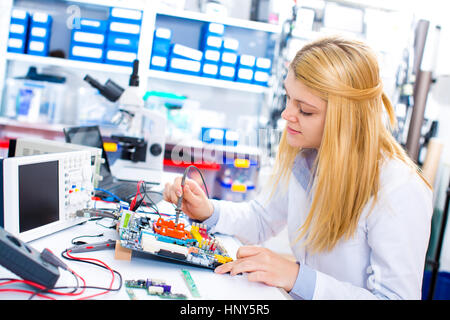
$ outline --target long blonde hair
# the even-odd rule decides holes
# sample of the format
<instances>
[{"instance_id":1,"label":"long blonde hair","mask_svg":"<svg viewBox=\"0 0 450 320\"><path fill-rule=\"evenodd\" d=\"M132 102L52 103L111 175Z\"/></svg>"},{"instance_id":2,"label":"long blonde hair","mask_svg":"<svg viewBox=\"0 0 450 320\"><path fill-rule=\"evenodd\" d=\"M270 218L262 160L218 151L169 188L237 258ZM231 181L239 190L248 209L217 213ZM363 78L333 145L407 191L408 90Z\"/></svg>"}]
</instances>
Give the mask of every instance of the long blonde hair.
<instances>
[{"instance_id":1,"label":"long blonde hair","mask_svg":"<svg viewBox=\"0 0 450 320\"><path fill-rule=\"evenodd\" d=\"M417 166L408 156L389 131L396 126L396 119L393 107L383 90L376 56L368 46L361 42L334 36L320 39L304 46L296 55L289 66L297 79L316 92L327 102L327 109L323 135L314 166L314 195L311 201L311 207L304 224L300 227L297 241L305 236L304 244L314 251L330 251L342 237L349 239L355 232L359 218L364 208L371 198L376 202L379 188L380 167L384 158L396 158L404 162L419 174L427 185L431 188ZM275 189L283 178L287 181L299 149L289 146L286 139L285 129L280 141L272 183Z\"/></svg>"}]
</instances>

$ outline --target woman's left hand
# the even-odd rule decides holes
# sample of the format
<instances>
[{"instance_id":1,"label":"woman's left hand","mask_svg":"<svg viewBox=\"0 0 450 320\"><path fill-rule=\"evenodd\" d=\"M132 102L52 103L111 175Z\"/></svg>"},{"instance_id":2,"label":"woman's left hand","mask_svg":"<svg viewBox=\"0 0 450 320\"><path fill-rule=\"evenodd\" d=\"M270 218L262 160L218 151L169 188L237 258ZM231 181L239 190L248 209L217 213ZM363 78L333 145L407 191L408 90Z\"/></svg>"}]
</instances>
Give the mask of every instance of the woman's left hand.
<instances>
[{"instance_id":1,"label":"woman's left hand","mask_svg":"<svg viewBox=\"0 0 450 320\"><path fill-rule=\"evenodd\" d=\"M264 247L252 246L243 246L238 249L236 256L236 260L226 263L216 268L214 272L222 274L228 272L233 276L237 274L246 273L249 281L261 282L267 285L283 288L288 292L292 289L297 277L299 269L299 265L294 261L290 260L279 255Z\"/></svg>"}]
</instances>

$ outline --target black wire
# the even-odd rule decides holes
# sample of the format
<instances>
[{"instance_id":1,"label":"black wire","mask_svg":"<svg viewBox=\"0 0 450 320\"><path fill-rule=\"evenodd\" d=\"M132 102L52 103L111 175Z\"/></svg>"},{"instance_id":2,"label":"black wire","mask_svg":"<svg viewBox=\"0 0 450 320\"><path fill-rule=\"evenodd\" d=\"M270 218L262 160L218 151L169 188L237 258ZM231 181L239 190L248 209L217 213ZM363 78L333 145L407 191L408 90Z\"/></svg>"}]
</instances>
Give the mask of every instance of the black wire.
<instances>
[{"instance_id":1,"label":"black wire","mask_svg":"<svg viewBox=\"0 0 450 320\"><path fill-rule=\"evenodd\" d=\"M75 273L68 270L74 277L76 281L76 286L72 286L56 287L52 288L40 289L37 290L27 299L30 300L35 296L38 294L41 294L49 291L49 290L68 289L72 289L74 290L68 292L70 293L74 293L80 288L79 284L79 280Z\"/></svg>"},{"instance_id":2,"label":"black wire","mask_svg":"<svg viewBox=\"0 0 450 320\"><path fill-rule=\"evenodd\" d=\"M95 289L107 291L111 292L114 291L120 291L122 287L123 282L121 274L117 270L111 269L114 273L118 275L119 279L119 286L116 288L110 288L94 286L80 286L79 284L78 277L72 272L71 272L74 276L76 278L77 284L76 286L63 286L38 290L29 297L31 300L35 295L47 292L50 290L71 289L74 290L68 293L72 293L75 292L79 289ZM103 265L91 261L79 260L68 257L63 254L67 252L67 249L60 254L63 258L71 261L80 262L91 264L108 270L110 270ZM16 279L11 279L14 280Z\"/></svg>"},{"instance_id":3,"label":"black wire","mask_svg":"<svg viewBox=\"0 0 450 320\"><path fill-rule=\"evenodd\" d=\"M87 243L83 241L79 241L75 242L75 239L91 237L100 237L104 235L102 232L101 234L95 235L86 235L78 236L72 239L71 242L72 244L77 245L85 244Z\"/></svg>"},{"instance_id":4,"label":"black wire","mask_svg":"<svg viewBox=\"0 0 450 320\"><path fill-rule=\"evenodd\" d=\"M196 166L192 165L191 165L186 168L182 178L182 185L184 185L184 182L190 169L193 168L197 170L200 175L201 178L204 186L205 188L206 194L209 200L209 198L210 198L207 186L202 173Z\"/></svg>"},{"instance_id":5,"label":"black wire","mask_svg":"<svg viewBox=\"0 0 450 320\"><path fill-rule=\"evenodd\" d=\"M78 262L86 263L94 265L100 267L104 269L109 270L108 268L103 265L90 261L89 261L74 259L64 255L67 251L67 249L61 253L61 255L62 257L67 260ZM110 291L118 291L121 289L122 285L122 277L120 273L117 270L111 269L114 273L118 275L119 279L119 284L118 288L114 289L113 288L109 289L110 288L94 287L90 287L89 288L93 288L102 289ZM81 285L80 288L83 288ZM86 288L88 288L88 287L87 285Z\"/></svg>"}]
</instances>

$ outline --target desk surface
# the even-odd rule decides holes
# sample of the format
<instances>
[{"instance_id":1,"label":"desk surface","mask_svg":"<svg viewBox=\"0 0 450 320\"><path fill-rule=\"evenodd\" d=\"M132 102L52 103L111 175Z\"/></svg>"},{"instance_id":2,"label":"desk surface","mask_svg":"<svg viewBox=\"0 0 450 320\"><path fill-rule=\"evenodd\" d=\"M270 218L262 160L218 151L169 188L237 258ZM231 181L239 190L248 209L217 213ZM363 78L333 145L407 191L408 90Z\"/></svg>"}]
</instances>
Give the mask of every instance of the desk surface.
<instances>
[{"instance_id":1,"label":"desk surface","mask_svg":"<svg viewBox=\"0 0 450 320\"><path fill-rule=\"evenodd\" d=\"M132 257L130 261L119 260L115 259L115 253L113 249L92 252L75 254L73 256L99 259L121 274L123 281L152 278L163 280L172 287L172 292L185 294L189 299L238 300L274 300L289 299L288 295L281 289L264 285L264 284L251 282L246 279L246 275L233 276L216 274L209 269L186 265L164 260L151 258ZM89 221L84 224L75 226L33 241L28 243L38 251L48 248L58 256L67 248L72 246L71 241L75 237L87 235L95 235L103 233L103 237L79 239L88 242L97 242L110 239L118 239L117 231L106 228L100 224L112 223L109 219L96 221ZM79 262L64 260L72 269L85 279L87 286L109 287L112 277L111 272L105 269ZM226 235L217 235L233 259L240 244L238 240ZM201 298L194 298L190 292L182 276L182 268L189 271L200 293ZM75 279L69 272L61 270L56 286L75 286ZM97 297L94 299L129 299L124 283L121 290L117 292L111 292ZM28 299L30 295L18 293L7 293L1 292L0 299ZM149 295L142 289L132 289L137 299L148 300L161 298ZM0 278L19 278L6 269L0 266ZM88 289L81 297L103 292L99 290ZM166 202L162 201L159 205L168 210L173 206L165 206ZM68 299L63 296L51 295L58 299ZM117 288L119 281L115 281L113 288ZM33 299L40 299L38 296Z\"/></svg>"}]
</instances>

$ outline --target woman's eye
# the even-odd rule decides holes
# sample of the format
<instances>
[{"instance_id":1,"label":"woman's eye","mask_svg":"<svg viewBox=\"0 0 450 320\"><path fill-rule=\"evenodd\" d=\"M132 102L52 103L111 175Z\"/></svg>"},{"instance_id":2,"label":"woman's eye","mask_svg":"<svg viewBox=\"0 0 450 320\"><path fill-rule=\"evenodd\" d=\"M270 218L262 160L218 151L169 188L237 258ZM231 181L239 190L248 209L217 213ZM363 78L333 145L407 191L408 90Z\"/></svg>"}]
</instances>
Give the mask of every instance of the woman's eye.
<instances>
[{"instance_id":1,"label":"woman's eye","mask_svg":"<svg viewBox=\"0 0 450 320\"><path fill-rule=\"evenodd\" d=\"M310 113L302 111L302 109L300 109L300 113L306 116L309 116L313 114L311 113Z\"/></svg>"}]
</instances>

